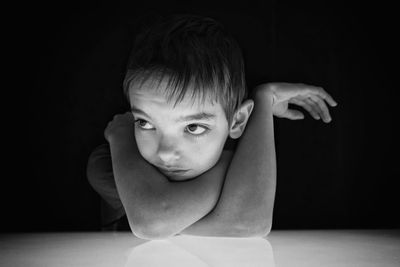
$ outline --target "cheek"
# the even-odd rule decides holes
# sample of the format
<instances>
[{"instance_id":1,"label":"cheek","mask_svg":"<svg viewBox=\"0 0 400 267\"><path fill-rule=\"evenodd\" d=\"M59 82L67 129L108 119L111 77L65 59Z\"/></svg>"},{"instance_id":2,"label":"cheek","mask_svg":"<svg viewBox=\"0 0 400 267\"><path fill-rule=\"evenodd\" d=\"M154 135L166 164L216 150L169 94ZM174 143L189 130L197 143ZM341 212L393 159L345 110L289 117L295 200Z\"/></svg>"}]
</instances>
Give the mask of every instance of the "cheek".
<instances>
[{"instance_id":1,"label":"cheek","mask_svg":"<svg viewBox=\"0 0 400 267\"><path fill-rule=\"evenodd\" d=\"M139 133L135 133L135 136L138 149L143 158L150 162L154 155L157 148L156 147L157 142L153 136L148 134L144 135Z\"/></svg>"},{"instance_id":2,"label":"cheek","mask_svg":"<svg viewBox=\"0 0 400 267\"><path fill-rule=\"evenodd\" d=\"M213 165L219 158L223 149L225 140L224 136L216 135L211 135L199 142L193 147L192 147L191 151L196 151L191 155L196 163L200 165L205 167L209 167L209 165Z\"/></svg>"}]
</instances>

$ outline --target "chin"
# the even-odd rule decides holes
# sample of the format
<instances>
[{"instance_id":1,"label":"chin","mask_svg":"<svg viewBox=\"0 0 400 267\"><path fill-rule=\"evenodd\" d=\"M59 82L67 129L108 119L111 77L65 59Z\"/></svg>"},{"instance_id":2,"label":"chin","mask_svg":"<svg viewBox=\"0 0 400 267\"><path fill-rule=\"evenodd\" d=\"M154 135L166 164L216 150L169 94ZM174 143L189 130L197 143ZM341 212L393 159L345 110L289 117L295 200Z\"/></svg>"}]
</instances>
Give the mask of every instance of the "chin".
<instances>
[{"instance_id":1,"label":"chin","mask_svg":"<svg viewBox=\"0 0 400 267\"><path fill-rule=\"evenodd\" d=\"M179 182L191 180L196 178L203 173L195 174L177 175L172 174L163 172L163 174L167 177L169 181Z\"/></svg>"},{"instance_id":2,"label":"chin","mask_svg":"<svg viewBox=\"0 0 400 267\"><path fill-rule=\"evenodd\" d=\"M191 180L197 177L180 177L170 176L166 175L167 179L170 181L177 182L181 182Z\"/></svg>"}]
</instances>

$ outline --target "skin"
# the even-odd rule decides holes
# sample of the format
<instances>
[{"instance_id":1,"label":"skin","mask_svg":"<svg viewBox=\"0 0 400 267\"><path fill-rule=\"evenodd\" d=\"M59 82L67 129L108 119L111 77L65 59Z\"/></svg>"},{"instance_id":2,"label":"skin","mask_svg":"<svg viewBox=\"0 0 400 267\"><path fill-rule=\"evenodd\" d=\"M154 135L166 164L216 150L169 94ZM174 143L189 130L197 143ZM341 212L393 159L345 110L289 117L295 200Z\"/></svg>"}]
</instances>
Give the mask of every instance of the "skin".
<instances>
[{"instance_id":1,"label":"skin","mask_svg":"<svg viewBox=\"0 0 400 267\"><path fill-rule=\"evenodd\" d=\"M273 115L294 120L305 118L301 112L288 109L288 103L296 104L295 101L303 101L305 110L311 110L326 122L330 122L330 116L325 102L332 106L337 104L323 89L307 85L274 83L261 85L254 89L253 101L245 102L237 111L228 132L233 139L241 136L236 150L233 155L223 152L217 163L213 165L215 154L212 155L213 159L201 159L212 167L194 179L178 183L169 181L166 176L146 160L139 152L134 135L132 114L116 115L105 130L105 138L109 140L116 185L133 233L143 239L160 239L180 233L191 235L241 237L265 236L270 233L276 182L276 166L273 130ZM164 126L173 133L175 128L171 126ZM171 151L182 151L171 146ZM195 153L197 151L186 151L185 153ZM158 121L158 127L164 124ZM158 155L154 152L148 155ZM313 98L318 100L308 101ZM149 157L152 161L156 158Z\"/></svg>"},{"instance_id":2,"label":"skin","mask_svg":"<svg viewBox=\"0 0 400 267\"><path fill-rule=\"evenodd\" d=\"M140 153L144 159L155 167L172 181L184 181L198 176L213 167L220 157L226 140L229 134L228 122L223 109L219 103L193 101L187 97L175 106L173 102L168 102L164 93L159 89L166 87L166 81L163 81L156 90L150 80L140 88L133 87L129 91L129 97L135 121L135 138ZM200 118L199 114L209 114Z\"/></svg>"},{"instance_id":3,"label":"skin","mask_svg":"<svg viewBox=\"0 0 400 267\"><path fill-rule=\"evenodd\" d=\"M109 143L110 147L115 183L129 221L132 231L136 236L146 239L156 239L177 234L210 212L217 203L225 176L232 154L228 152L221 152L228 133L233 137L239 137L244 128L250 113L248 107L252 106L252 101L245 101L240 108L241 112L228 131L226 118L222 111L222 107L218 104L193 105L185 100L174 107L164 99L151 101L155 97L153 90L131 90L130 94L149 94L148 97L136 95L146 103L170 110L180 110L178 117L190 115L201 110L213 113L214 125L209 122L213 129L213 135L206 141L216 146L208 147L205 140L201 147L199 146L187 137L186 126L194 123L178 124L173 111L171 117L156 118L161 113L146 113L156 126L140 121L141 125L135 127L142 127L155 133L150 140L147 132L137 138L133 138L136 132L133 126L135 118L130 114L116 115L105 131L105 136ZM158 133L162 137L166 134L172 139L176 138L171 133L177 134L181 138L188 138L185 142L193 142L190 146L203 151L206 156L202 158L200 164L196 163L197 159L192 161L198 165L190 165L184 162L184 166L201 174L194 179L190 176L184 177L164 175L157 160L163 159L165 161L169 158L164 155L174 155L185 156L184 148L179 149L179 142L173 142L173 146L163 144L166 137L158 139ZM141 116L146 107L140 103L131 101L137 117L138 109L142 109ZM145 141L150 147L155 139L157 144L152 149L146 150ZM187 151L189 156L196 157L198 150ZM163 119L170 120L174 125L164 124ZM138 149L143 146L143 155ZM190 111L182 115L181 111ZM171 144L171 140L167 140L167 144ZM139 145L136 141L144 142ZM197 129L192 129L193 131L197 133ZM150 160L157 164L151 164ZM144 157L149 158L148 162Z\"/></svg>"}]
</instances>

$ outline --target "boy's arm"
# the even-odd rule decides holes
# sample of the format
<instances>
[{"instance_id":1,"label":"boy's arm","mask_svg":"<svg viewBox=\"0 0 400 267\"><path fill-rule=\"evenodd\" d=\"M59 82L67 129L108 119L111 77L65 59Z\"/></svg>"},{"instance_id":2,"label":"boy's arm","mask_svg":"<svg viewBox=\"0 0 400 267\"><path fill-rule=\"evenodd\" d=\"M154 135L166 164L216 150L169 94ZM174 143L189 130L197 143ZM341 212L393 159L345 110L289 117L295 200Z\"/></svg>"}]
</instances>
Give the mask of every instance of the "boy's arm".
<instances>
[{"instance_id":1,"label":"boy's arm","mask_svg":"<svg viewBox=\"0 0 400 267\"><path fill-rule=\"evenodd\" d=\"M182 234L208 236L240 236L244 237L259 236L264 236L269 233L271 226L276 184L276 163L274 137L273 117L272 106L272 94L267 90L257 90L254 96L254 110L250 118L245 131L239 142L231 163L228 170L220 199L214 210L208 215L181 232Z\"/></svg>"},{"instance_id":2,"label":"boy's arm","mask_svg":"<svg viewBox=\"0 0 400 267\"><path fill-rule=\"evenodd\" d=\"M149 239L157 239L175 235L204 216L212 210L217 203L225 174L230 159L228 154L223 154L217 164L210 170L195 179L182 182L171 182L154 167L142 158L136 146L131 118L132 114L117 115L107 128L105 134L110 146L113 170L117 189L125 210L132 232L140 238ZM125 122L129 116L129 123Z\"/></svg>"},{"instance_id":3,"label":"boy's arm","mask_svg":"<svg viewBox=\"0 0 400 267\"><path fill-rule=\"evenodd\" d=\"M270 232L276 184L276 169L273 124L272 114L278 117L294 120L303 119L304 115L299 110L289 109L288 103L300 106L306 110L317 120L321 118L326 124L332 120L325 102L334 107L338 104L323 88L304 84L276 83L268 83L256 87L254 96L255 108L244 133L239 143L228 172L220 199L215 209L208 215L184 230L182 234L213 236L265 236Z\"/></svg>"},{"instance_id":4,"label":"boy's arm","mask_svg":"<svg viewBox=\"0 0 400 267\"><path fill-rule=\"evenodd\" d=\"M333 99L324 91L318 88L301 84L282 84L259 85L255 99L255 108L239 144L227 176L223 192L218 202L227 167L230 161L230 155L223 153L219 162L212 169L193 180L182 182L171 183L151 165L141 157L134 142L132 122L128 130L119 130L112 134L105 134L113 138L106 138L110 143L115 177L118 191L127 213L129 222L134 233L148 239L168 237L177 233L212 236L263 236L270 231L276 179L267 175L276 175L275 151L273 139L273 123L270 102L272 95L274 100L273 114L283 118L300 119L304 117L298 111L287 109L288 102L300 105L312 114L319 113L325 122L329 122L329 114L321 98L328 102L332 107L336 105ZM264 184L269 187L257 187L250 189L254 178L260 185ZM259 152L266 158L255 157L255 151ZM262 175L266 175L268 181L259 180ZM305 97L312 97L312 104ZM261 169L255 168L256 164L261 165ZM265 164L270 164L270 168L265 168ZM209 213L217 203L215 210ZM269 152L274 157L268 158ZM261 143L253 143L259 139ZM257 175L252 178L251 173ZM265 190L263 195L260 190ZM240 157L238 153L244 153ZM208 213L206 217L199 220Z\"/></svg>"}]
</instances>

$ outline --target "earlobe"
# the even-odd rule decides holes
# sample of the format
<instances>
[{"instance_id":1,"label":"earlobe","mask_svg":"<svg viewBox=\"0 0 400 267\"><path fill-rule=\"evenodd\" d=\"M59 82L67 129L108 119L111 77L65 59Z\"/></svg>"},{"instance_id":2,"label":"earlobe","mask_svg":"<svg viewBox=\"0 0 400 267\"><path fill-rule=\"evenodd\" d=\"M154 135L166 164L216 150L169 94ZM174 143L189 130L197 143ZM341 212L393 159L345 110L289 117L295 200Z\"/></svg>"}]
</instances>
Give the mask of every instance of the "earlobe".
<instances>
[{"instance_id":1,"label":"earlobe","mask_svg":"<svg viewBox=\"0 0 400 267\"><path fill-rule=\"evenodd\" d=\"M250 99L244 101L241 105L236 111L233 117L229 134L232 139L236 139L240 137L243 133L244 131L253 109L254 105L254 101Z\"/></svg>"}]
</instances>

